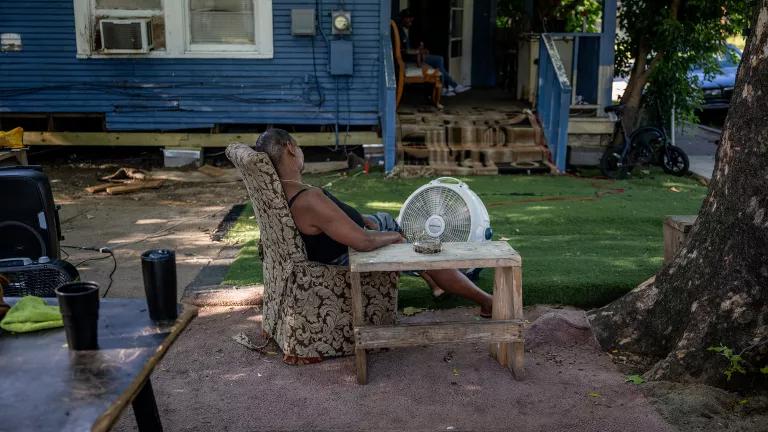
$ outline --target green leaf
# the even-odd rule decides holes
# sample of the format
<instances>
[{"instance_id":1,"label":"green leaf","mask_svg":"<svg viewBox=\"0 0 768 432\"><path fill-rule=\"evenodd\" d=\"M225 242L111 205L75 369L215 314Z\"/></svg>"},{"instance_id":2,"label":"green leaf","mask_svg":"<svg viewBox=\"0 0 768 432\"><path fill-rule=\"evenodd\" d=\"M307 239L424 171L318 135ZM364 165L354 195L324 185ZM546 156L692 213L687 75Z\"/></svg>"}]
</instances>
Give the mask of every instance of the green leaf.
<instances>
[{"instance_id":1,"label":"green leaf","mask_svg":"<svg viewBox=\"0 0 768 432\"><path fill-rule=\"evenodd\" d=\"M629 382L633 384L638 385L645 383L645 379L640 375L634 374L633 375L629 375L625 377L625 382Z\"/></svg>"},{"instance_id":2,"label":"green leaf","mask_svg":"<svg viewBox=\"0 0 768 432\"><path fill-rule=\"evenodd\" d=\"M714 345L706 349L709 351L714 351L712 352L722 353L727 357L729 357L731 353L731 350L727 347L723 345L722 345L715 347Z\"/></svg>"},{"instance_id":3,"label":"green leaf","mask_svg":"<svg viewBox=\"0 0 768 432\"><path fill-rule=\"evenodd\" d=\"M601 396L600 393L593 391L594 392L589 392L588 394L590 397L597 398Z\"/></svg>"},{"instance_id":4,"label":"green leaf","mask_svg":"<svg viewBox=\"0 0 768 432\"><path fill-rule=\"evenodd\" d=\"M768 366L766 366L762 368L761 367L760 372L763 374L768 374Z\"/></svg>"}]
</instances>

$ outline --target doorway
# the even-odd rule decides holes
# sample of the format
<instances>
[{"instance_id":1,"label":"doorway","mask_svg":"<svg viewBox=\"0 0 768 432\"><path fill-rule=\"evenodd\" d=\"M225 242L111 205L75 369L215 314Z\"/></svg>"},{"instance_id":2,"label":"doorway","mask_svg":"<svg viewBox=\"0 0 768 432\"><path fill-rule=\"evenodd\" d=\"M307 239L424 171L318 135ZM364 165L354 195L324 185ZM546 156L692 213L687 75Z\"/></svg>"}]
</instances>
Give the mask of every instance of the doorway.
<instances>
[{"instance_id":1,"label":"doorway","mask_svg":"<svg viewBox=\"0 0 768 432\"><path fill-rule=\"evenodd\" d=\"M413 48L417 48L422 41L430 53L444 58L446 69L456 82L466 85L472 85L472 36L473 0L401 0L399 4L401 9L409 8L416 18L410 30L409 37Z\"/></svg>"}]
</instances>

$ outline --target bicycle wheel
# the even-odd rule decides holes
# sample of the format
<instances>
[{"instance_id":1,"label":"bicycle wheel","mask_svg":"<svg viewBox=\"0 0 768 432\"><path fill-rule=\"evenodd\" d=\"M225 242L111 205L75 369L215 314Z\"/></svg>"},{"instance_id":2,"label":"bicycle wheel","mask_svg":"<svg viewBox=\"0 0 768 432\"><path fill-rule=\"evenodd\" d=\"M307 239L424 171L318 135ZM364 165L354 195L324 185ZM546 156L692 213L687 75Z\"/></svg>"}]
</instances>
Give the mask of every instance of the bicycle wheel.
<instances>
[{"instance_id":1,"label":"bicycle wheel","mask_svg":"<svg viewBox=\"0 0 768 432\"><path fill-rule=\"evenodd\" d=\"M687 174L689 169L689 161L688 157L684 151L678 147L674 146L670 146L663 151L662 160L662 167L664 171L669 174L680 176Z\"/></svg>"},{"instance_id":2,"label":"bicycle wheel","mask_svg":"<svg viewBox=\"0 0 768 432\"><path fill-rule=\"evenodd\" d=\"M603 175L609 178L616 179L624 179L627 175L627 165L622 160L621 153L622 149L621 147L613 148L609 147L602 156L600 162L600 168Z\"/></svg>"}]
</instances>

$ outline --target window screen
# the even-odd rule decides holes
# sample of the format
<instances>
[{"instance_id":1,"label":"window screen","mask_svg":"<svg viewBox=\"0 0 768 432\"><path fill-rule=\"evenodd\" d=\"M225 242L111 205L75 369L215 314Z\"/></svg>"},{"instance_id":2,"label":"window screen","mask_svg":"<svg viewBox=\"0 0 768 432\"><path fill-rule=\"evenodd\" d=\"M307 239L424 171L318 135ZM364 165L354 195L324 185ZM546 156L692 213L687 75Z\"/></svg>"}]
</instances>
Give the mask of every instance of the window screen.
<instances>
[{"instance_id":1,"label":"window screen","mask_svg":"<svg viewBox=\"0 0 768 432\"><path fill-rule=\"evenodd\" d=\"M191 43L196 44L254 44L255 38L253 0L189 0L190 10L190 25Z\"/></svg>"}]
</instances>

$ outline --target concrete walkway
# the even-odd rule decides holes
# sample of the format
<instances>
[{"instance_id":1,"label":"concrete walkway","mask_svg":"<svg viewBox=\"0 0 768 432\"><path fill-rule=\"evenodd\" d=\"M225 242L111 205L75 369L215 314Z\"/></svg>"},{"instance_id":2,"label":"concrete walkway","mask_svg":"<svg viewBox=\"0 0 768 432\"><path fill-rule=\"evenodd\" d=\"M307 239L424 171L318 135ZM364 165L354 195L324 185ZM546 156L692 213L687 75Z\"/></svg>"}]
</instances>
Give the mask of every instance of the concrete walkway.
<instances>
[{"instance_id":1,"label":"concrete walkway","mask_svg":"<svg viewBox=\"0 0 768 432\"><path fill-rule=\"evenodd\" d=\"M698 125L690 125L676 131L676 145L683 149L689 155L690 165L690 171L697 176L706 179L708 182L711 178L714 170L715 156L721 133L719 129Z\"/></svg>"}]
</instances>

